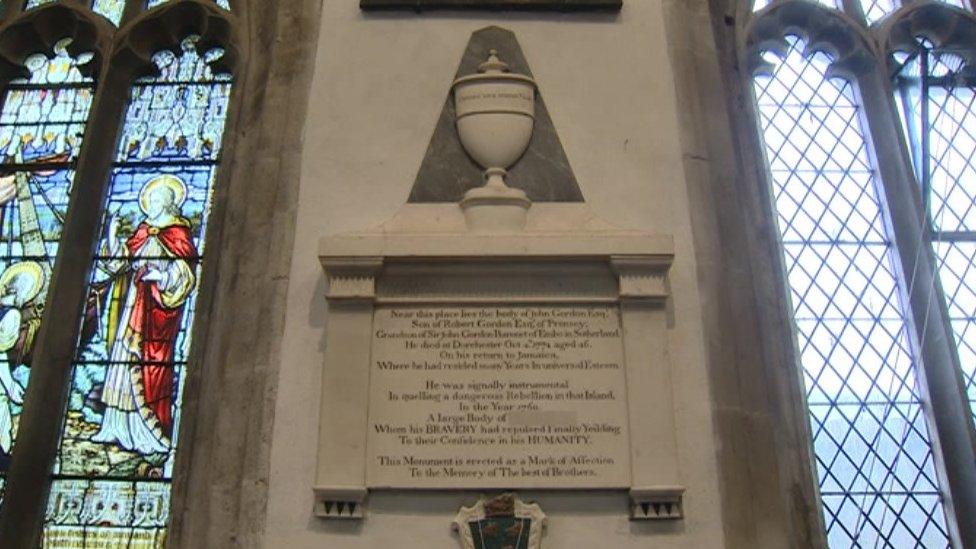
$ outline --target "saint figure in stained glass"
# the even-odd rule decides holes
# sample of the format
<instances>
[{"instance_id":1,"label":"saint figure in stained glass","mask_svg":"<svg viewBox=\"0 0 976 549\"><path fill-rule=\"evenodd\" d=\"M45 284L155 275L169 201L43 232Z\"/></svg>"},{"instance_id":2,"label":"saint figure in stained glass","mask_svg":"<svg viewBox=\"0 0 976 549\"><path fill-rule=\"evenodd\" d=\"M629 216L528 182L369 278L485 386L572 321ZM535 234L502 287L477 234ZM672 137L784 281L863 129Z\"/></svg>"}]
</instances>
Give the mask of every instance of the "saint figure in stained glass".
<instances>
[{"instance_id":1,"label":"saint figure in stained glass","mask_svg":"<svg viewBox=\"0 0 976 549\"><path fill-rule=\"evenodd\" d=\"M112 277L103 290L113 297L108 313L109 363L100 399L106 408L101 426L92 441L117 444L125 450L148 454L169 452L173 426L172 407L173 402L175 349L186 302L195 286L194 262L198 253L192 239L190 221L183 217L181 208L187 194L186 184L176 176L162 175L148 181L139 193L139 205L144 218L130 235L123 236L119 217L114 216L109 219L109 260L102 268Z\"/></svg>"},{"instance_id":2,"label":"saint figure in stained glass","mask_svg":"<svg viewBox=\"0 0 976 549\"><path fill-rule=\"evenodd\" d=\"M92 83L78 69L93 57L89 54L73 58L66 51L71 40L62 40L55 45L53 57L40 53L28 56L24 63L31 76L15 80L7 87L0 116L0 475L8 468L28 378L35 336L40 327L48 284L61 233L73 176L71 165L78 154L92 98Z\"/></svg>"},{"instance_id":3,"label":"saint figure in stained glass","mask_svg":"<svg viewBox=\"0 0 976 549\"><path fill-rule=\"evenodd\" d=\"M132 86L104 208L101 240L96 250L82 328L74 361L74 372L49 501L43 546L50 549L100 547L160 548L165 546L173 465L178 445L180 413L197 291L206 244L205 239L231 86L230 75L213 73L212 64L224 53L219 48L198 53L196 36L183 41L181 53L163 50L153 57L159 74L137 80Z\"/></svg>"},{"instance_id":4,"label":"saint figure in stained glass","mask_svg":"<svg viewBox=\"0 0 976 549\"><path fill-rule=\"evenodd\" d=\"M40 326L43 301L42 294L45 284L46 273L41 263L34 261L24 261L11 264L0 275L0 352L6 354L7 361L0 363L0 387L9 403L18 406L23 404L24 387L13 376L11 365L29 365L29 355L32 351L34 338ZM13 443L14 427L11 406L1 406L0 411L0 449L9 455Z\"/></svg>"}]
</instances>

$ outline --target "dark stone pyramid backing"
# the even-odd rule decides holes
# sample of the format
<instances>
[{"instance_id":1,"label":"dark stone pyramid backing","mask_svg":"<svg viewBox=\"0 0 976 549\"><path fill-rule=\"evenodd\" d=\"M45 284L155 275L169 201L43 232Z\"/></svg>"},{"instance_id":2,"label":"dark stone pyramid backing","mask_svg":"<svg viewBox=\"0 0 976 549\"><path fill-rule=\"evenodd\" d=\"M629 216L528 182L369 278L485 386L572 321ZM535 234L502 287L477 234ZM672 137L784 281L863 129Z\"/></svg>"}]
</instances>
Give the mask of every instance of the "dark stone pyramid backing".
<instances>
[{"instance_id":1,"label":"dark stone pyramid backing","mask_svg":"<svg viewBox=\"0 0 976 549\"><path fill-rule=\"evenodd\" d=\"M482 171L462 148L455 127L455 108L449 92L426 154L412 189L408 203L434 203L459 202L467 190L483 185ZM511 186L524 190L533 202L583 202L583 197L540 92L536 98L536 113L535 130L528 149L519 162L510 171L506 182ZM497 27L488 27L473 34L459 66L457 76L476 74L478 65L486 59L490 49L498 49L500 57L510 65L512 72L532 75L521 49L513 33Z\"/></svg>"}]
</instances>

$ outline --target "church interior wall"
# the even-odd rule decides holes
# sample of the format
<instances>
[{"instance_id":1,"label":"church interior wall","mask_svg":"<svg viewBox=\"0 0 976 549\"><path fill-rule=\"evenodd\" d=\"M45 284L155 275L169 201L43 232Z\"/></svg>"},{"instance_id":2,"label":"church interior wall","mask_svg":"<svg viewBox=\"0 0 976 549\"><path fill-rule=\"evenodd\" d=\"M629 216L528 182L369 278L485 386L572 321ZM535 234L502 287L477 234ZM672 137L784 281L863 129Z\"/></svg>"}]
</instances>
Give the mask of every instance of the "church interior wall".
<instances>
[{"instance_id":1,"label":"church interior wall","mask_svg":"<svg viewBox=\"0 0 976 549\"><path fill-rule=\"evenodd\" d=\"M277 383L264 546L363 548L396 544L403 547L455 546L449 526L456 509L475 502L478 492L371 493L363 522L326 523L311 516L318 429L319 393L328 316L324 295L325 281L315 253L322 235L367 228L389 219L406 200L470 33L492 24L514 31L527 57L586 200L595 214L621 227L674 235L676 255L671 273L670 342L677 438L682 480L687 487L684 521L641 523L628 521L626 493L618 492L522 492L523 500L536 500L551 517L544 545L551 547L714 547L725 546L718 455L699 269L693 210L702 207L692 186L696 162L689 162L689 128L696 120L680 114L674 55L667 26L674 13L671 1L631 0L619 15L503 14L362 14L354 2L324 2L303 140L297 218Z\"/></svg>"}]
</instances>

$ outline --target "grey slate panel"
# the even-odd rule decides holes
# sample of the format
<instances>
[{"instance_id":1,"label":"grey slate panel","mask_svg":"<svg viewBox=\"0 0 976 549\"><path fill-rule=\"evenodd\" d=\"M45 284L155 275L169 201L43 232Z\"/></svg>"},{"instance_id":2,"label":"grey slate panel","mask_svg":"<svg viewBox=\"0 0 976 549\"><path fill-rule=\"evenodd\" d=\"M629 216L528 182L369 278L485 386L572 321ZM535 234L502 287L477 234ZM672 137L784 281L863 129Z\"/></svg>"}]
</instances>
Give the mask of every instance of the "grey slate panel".
<instances>
[{"instance_id":1,"label":"grey slate panel","mask_svg":"<svg viewBox=\"0 0 976 549\"><path fill-rule=\"evenodd\" d=\"M449 92L433 135L412 189L408 203L440 203L460 201L466 191L483 184L482 171L463 149L456 132L454 102ZM540 92L536 98L536 118L534 134L527 150L521 159L509 172L507 183L511 186L524 190L533 202L583 202L583 197ZM457 76L476 74L478 65L486 59L490 49L498 49L500 57L510 65L512 72L533 76L513 32L497 27L487 27L474 33L461 60Z\"/></svg>"}]
</instances>

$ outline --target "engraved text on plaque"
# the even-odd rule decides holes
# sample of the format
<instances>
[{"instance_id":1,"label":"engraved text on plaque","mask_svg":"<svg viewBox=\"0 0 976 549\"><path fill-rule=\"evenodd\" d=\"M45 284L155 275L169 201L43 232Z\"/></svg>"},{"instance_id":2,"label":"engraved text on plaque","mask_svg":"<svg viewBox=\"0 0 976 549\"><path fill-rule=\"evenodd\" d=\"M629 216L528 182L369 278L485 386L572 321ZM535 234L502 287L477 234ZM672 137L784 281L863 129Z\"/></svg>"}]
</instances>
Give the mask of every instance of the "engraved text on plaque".
<instances>
[{"instance_id":1,"label":"engraved text on plaque","mask_svg":"<svg viewBox=\"0 0 976 549\"><path fill-rule=\"evenodd\" d=\"M630 485L629 448L625 378L619 308L610 305L508 306L444 306L383 306L376 308L373 331L368 438L368 485L372 488L616 488Z\"/></svg>"}]
</instances>

